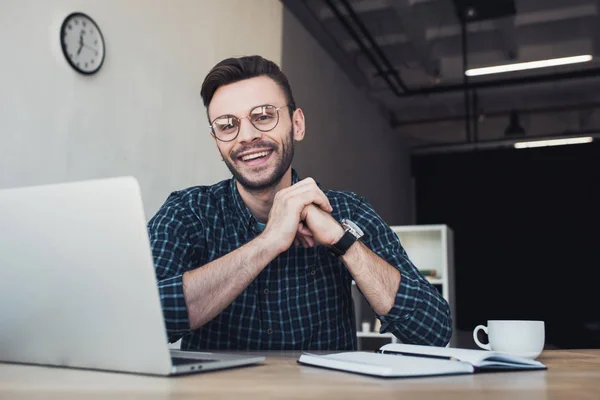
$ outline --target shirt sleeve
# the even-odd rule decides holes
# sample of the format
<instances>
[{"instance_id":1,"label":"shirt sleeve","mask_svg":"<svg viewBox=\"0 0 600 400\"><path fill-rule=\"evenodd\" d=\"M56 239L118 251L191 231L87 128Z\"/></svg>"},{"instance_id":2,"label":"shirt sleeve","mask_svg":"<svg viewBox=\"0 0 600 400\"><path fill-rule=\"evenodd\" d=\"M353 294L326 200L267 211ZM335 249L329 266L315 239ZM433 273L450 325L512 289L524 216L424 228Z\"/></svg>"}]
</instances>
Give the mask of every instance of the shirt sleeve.
<instances>
[{"instance_id":1,"label":"shirt sleeve","mask_svg":"<svg viewBox=\"0 0 600 400\"><path fill-rule=\"evenodd\" d=\"M192 263L193 246L190 242L186 224L186 215L178 194L173 192L164 204L148 223L148 232L154 261L160 299L169 342L175 342L190 331L190 327L187 307L183 291L182 277L184 272L198 266Z\"/></svg>"},{"instance_id":2,"label":"shirt sleeve","mask_svg":"<svg viewBox=\"0 0 600 400\"><path fill-rule=\"evenodd\" d=\"M378 316L382 323L381 332L391 332L404 343L440 346L445 346L450 340L452 333L452 319L449 305L435 286L428 282L413 264L402 246L398 237L366 201L362 198L351 219L359 226L365 234L361 240L371 251L400 271L401 279L393 307L387 315Z\"/></svg>"}]
</instances>

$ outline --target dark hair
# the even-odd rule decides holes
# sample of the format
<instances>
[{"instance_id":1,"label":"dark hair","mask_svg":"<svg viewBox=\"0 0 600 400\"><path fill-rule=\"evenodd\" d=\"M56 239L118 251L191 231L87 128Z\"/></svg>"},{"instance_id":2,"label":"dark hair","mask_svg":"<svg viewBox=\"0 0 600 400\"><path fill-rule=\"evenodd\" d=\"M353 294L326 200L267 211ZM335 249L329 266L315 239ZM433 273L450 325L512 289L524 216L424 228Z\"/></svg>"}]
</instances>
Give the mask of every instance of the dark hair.
<instances>
[{"instance_id":1,"label":"dark hair","mask_svg":"<svg viewBox=\"0 0 600 400\"><path fill-rule=\"evenodd\" d=\"M213 67L204 80L200 94L204 104L208 112L208 107L215 93L220 87L243 80L261 76L267 76L277 83L284 92L291 117L296 107L290 86L287 77L275 63L260 56L246 56L238 58L228 58L220 62Z\"/></svg>"}]
</instances>

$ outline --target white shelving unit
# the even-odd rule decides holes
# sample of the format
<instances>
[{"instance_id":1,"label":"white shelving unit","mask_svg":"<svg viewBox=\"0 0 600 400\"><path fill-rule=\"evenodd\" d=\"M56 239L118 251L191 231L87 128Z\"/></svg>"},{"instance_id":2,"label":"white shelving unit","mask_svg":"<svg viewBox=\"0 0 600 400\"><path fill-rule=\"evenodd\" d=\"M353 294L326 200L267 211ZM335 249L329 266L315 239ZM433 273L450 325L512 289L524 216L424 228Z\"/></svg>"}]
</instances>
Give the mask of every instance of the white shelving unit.
<instances>
[{"instance_id":1,"label":"white shelving unit","mask_svg":"<svg viewBox=\"0 0 600 400\"><path fill-rule=\"evenodd\" d=\"M419 270L436 270L436 278L428 278L429 282L438 287L450 306L453 319L453 336L449 346L455 345L456 339L456 315L454 281L454 256L453 252L454 242L452 230L446 225L409 225L405 226L391 226L392 230L397 234L403 247L406 251L410 259ZM374 339L385 339L394 342L398 341L394 336L388 333L382 334L375 332L364 332L360 331L363 322L367 321L373 326L375 316L364 299L359 299L360 295L355 289L355 303L357 307L357 333L359 349L366 347L368 341ZM365 317L372 315L371 320Z\"/></svg>"}]
</instances>

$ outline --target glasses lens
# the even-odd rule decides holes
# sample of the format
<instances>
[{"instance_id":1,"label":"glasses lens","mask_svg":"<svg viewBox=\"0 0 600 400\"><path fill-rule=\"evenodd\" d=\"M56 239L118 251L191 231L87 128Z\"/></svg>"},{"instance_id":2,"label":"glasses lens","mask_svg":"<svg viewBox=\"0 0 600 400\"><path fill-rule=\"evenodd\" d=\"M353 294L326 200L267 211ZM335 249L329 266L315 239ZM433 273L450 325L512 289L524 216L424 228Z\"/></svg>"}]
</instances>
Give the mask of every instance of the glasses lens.
<instances>
[{"instance_id":1,"label":"glasses lens","mask_svg":"<svg viewBox=\"0 0 600 400\"><path fill-rule=\"evenodd\" d=\"M212 126L215 136L221 140L225 141L229 141L234 139L237 134L239 126L239 121L235 116L225 116L219 117L213 122Z\"/></svg>"},{"instance_id":2,"label":"glasses lens","mask_svg":"<svg viewBox=\"0 0 600 400\"><path fill-rule=\"evenodd\" d=\"M277 125L278 121L278 113L275 107L270 105L255 107L251 112L249 117L251 122L258 130L263 131L268 131L272 129Z\"/></svg>"}]
</instances>

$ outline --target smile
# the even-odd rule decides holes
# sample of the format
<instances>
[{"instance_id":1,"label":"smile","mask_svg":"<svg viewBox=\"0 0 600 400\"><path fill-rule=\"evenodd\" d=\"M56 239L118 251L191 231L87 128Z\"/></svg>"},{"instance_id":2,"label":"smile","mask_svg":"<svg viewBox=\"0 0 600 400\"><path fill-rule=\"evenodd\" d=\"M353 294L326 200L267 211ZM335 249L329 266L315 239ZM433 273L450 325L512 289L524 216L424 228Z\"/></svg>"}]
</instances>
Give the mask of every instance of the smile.
<instances>
[{"instance_id":1,"label":"smile","mask_svg":"<svg viewBox=\"0 0 600 400\"><path fill-rule=\"evenodd\" d=\"M273 150L269 150L267 151L263 151L255 153L247 154L240 157L239 158L243 161L249 161L255 159L262 158L268 156L271 152Z\"/></svg>"}]
</instances>

